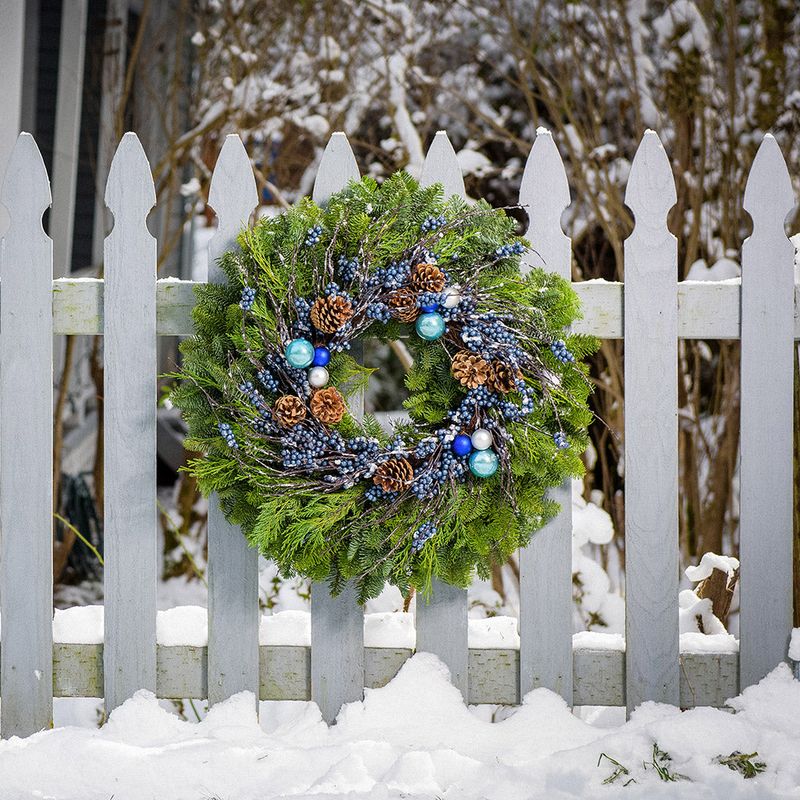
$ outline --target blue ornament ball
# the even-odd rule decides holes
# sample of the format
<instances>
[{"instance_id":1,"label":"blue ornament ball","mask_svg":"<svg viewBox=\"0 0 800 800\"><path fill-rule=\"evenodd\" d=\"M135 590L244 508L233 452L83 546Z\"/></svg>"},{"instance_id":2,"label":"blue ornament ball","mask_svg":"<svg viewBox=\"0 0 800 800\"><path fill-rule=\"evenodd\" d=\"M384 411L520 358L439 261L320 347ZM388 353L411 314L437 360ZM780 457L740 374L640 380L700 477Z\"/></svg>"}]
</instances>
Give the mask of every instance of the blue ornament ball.
<instances>
[{"instance_id":1,"label":"blue ornament ball","mask_svg":"<svg viewBox=\"0 0 800 800\"><path fill-rule=\"evenodd\" d=\"M458 434L454 439L452 445L452 449L455 454L459 456L467 456L472 450L472 445L470 437L465 434Z\"/></svg>"},{"instance_id":2,"label":"blue ornament ball","mask_svg":"<svg viewBox=\"0 0 800 800\"><path fill-rule=\"evenodd\" d=\"M424 313L429 313L437 311L438 305L436 304L431 304L429 305L422 305L420 310Z\"/></svg>"},{"instance_id":3,"label":"blue ornament ball","mask_svg":"<svg viewBox=\"0 0 800 800\"><path fill-rule=\"evenodd\" d=\"M324 346L319 346L314 349L313 366L324 367L330 362L331 356L330 350Z\"/></svg>"},{"instance_id":4,"label":"blue ornament ball","mask_svg":"<svg viewBox=\"0 0 800 800\"><path fill-rule=\"evenodd\" d=\"M499 465L499 459L496 453L492 450L479 450L472 453L469 459L469 467L473 475L480 478L488 478L495 474Z\"/></svg>"},{"instance_id":5,"label":"blue ornament ball","mask_svg":"<svg viewBox=\"0 0 800 800\"><path fill-rule=\"evenodd\" d=\"M285 347L285 356L288 362L292 367L299 368L305 368L311 365L314 358L315 351L312 343L305 339L294 339Z\"/></svg>"},{"instance_id":6,"label":"blue ornament ball","mask_svg":"<svg viewBox=\"0 0 800 800\"><path fill-rule=\"evenodd\" d=\"M443 317L437 313L423 313L417 319L415 326L417 334L423 339L430 341L434 341L440 338L445 331L445 322Z\"/></svg>"}]
</instances>

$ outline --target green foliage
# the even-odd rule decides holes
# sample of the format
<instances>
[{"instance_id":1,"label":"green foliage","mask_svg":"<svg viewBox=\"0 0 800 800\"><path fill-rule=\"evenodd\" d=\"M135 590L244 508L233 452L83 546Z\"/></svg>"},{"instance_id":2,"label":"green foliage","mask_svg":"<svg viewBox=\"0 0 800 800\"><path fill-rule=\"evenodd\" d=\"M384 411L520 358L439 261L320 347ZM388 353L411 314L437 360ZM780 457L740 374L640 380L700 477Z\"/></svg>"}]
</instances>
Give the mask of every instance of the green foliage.
<instances>
[{"instance_id":1,"label":"green foliage","mask_svg":"<svg viewBox=\"0 0 800 800\"><path fill-rule=\"evenodd\" d=\"M187 448L202 454L188 465L203 493L219 492L224 512L242 528L250 543L275 562L285 575L300 574L329 583L334 591L355 580L362 601L379 593L386 582L427 592L434 576L463 588L476 572L484 576L527 541L558 509L547 497L547 490L582 472L580 455L587 441L589 383L581 359L595 347L593 339L564 333L579 314L579 301L566 281L537 269L521 274L519 256L496 258L497 247L513 242L514 220L481 202L471 206L456 198L444 201L440 185L423 188L403 172L378 185L367 177L331 198L324 210L306 198L279 217L265 218L239 236L240 249L226 253L220 262L228 283L199 287L193 316L195 335L180 346L184 359L172 400L181 409L189 429ZM486 480L445 483L434 503L419 501L410 493L390 505L365 501L366 481L328 491L322 483L282 468L279 442L255 431L258 414L238 387L245 380L257 384L256 374L264 357L282 353L296 317L295 299L318 297L334 276L338 257L357 258L372 273L420 244L422 222L441 214L447 223L424 243L447 270L451 282L473 287L481 310L510 315L520 327L527 351L535 357L538 376L524 378L539 394L534 413L523 422L505 423L511 467ZM428 343L413 334L413 327L393 321L385 326L373 323L358 335L404 340L415 360L406 381L410 396L405 404L413 423L398 430L407 442L421 442L462 401L465 389L450 375L451 355L442 341ZM328 365L332 383L347 397L365 388L371 371L346 353L338 353ZM390 439L371 416L359 423L348 414L336 427L343 437L368 436L385 443ZM411 548L413 531L432 518L439 530L418 553ZM562 338L579 361L564 365L551 354L550 343ZM245 315L239 305L242 286L257 287L255 305ZM239 446L230 449L219 434L218 424L229 424ZM305 246L306 232L316 224L325 231L317 244ZM557 449L552 432L564 431L571 448ZM267 403L276 399L263 390Z\"/></svg>"}]
</instances>

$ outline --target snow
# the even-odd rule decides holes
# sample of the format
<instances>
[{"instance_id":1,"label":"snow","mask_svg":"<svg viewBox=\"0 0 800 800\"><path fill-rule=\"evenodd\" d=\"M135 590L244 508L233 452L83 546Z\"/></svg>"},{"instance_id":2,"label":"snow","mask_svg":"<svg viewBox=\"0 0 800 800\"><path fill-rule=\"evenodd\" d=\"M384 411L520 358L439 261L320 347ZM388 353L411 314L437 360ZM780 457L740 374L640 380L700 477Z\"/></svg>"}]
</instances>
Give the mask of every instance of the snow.
<instances>
[{"instance_id":1,"label":"snow","mask_svg":"<svg viewBox=\"0 0 800 800\"><path fill-rule=\"evenodd\" d=\"M112 713L105 727L98 729L86 708L74 720L88 727L69 726L0 742L0 797L53 800L140 800L195 800L214 797L235 800L320 797L380 800L451 798L457 800L521 800L581 798L723 798L727 800L797 797L800 784L800 685L783 665L729 703L730 709L699 708L687 711L648 702L636 709L627 723L604 711L590 715L594 725L573 715L560 697L542 688L527 694L521 707L497 723L486 722L470 712L449 680L447 669L431 654L411 658L387 687L366 691L364 700L344 706L334 727L326 727L313 703L262 703L260 725L253 696L245 692L215 706L200 722L185 722L162 706L151 693L141 691ZM748 780L714 761L735 751L754 753L768 766L764 774ZM654 743L671 757L670 767L690 780L665 784L645 762L651 760ZM608 762L597 763L603 752L626 766L636 781L622 791L602 784L613 770Z\"/></svg>"},{"instance_id":2,"label":"snow","mask_svg":"<svg viewBox=\"0 0 800 800\"><path fill-rule=\"evenodd\" d=\"M691 581L696 583L704 580L710 577L714 569L716 569L732 577L739 568L739 560L733 557L720 555L711 552L707 552L702 557L699 565L687 567L685 571L686 577Z\"/></svg>"},{"instance_id":3,"label":"snow","mask_svg":"<svg viewBox=\"0 0 800 800\"><path fill-rule=\"evenodd\" d=\"M618 633L606 633L591 631L582 631L577 633L573 634L573 650L606 650L625 651L625 643L623 635Z\"/></svg>"},{"instance_id":4,"label":"snow","mask_svg":"<svg viewBox=\"0 0 800 800\"><path fill-rule=\"evenodd\" d=\"M794 628L792 631L788 655L793 661L800 662L800 628Z\"/></svg>"},{"instance_id":5,"label":"snow","mask_svg":"<svg viewBox=\"0 0 800 800\"><path fill-rule=\"evenodd\" d=\"M494 167L491 161L484 154L472 149L464 148L457 153L457 157L458 163L464 176L471 175L478 177L484 177L494 172Z\"/></svg>"},{"instance_id":6,"label":"snow","mask_svg":"<svg viewBox=\"0 0 800 800\"><path fill-rule=\"evenodd\" d=\"M740 278L741 272L740 265L736 262L729 258L719 258L710 268L704 259L699 259L692 263L686 278L686 282L690 283L699 282L728 282L735 278Z\"/></svg>"}]
</instances>

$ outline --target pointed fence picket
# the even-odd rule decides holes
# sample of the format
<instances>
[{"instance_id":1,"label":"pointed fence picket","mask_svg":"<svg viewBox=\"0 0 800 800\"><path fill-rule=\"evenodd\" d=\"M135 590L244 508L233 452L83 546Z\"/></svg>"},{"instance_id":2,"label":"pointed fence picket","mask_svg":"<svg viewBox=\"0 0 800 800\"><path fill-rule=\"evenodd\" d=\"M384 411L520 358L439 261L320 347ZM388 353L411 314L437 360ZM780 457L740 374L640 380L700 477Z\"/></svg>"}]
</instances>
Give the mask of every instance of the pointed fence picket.
<instances>
[{"instance_id":1,"label":"pointed fence picket","mask_svg":"<svg viewBox=\"0 0 800 800\"><path fill-rule=\"evenodd\" d=\"M211 705L241 691L251 691L258 699L259 675L258 633L259 629L258 580L258 555L256 550L249 547L240 529L227 521L220 507L219 496L215 493L208 500L208 700ZM209 203L217 215L218 223L217 231L209 244L208 259L208 282L213 283L225 282L226 278L217 261L228 250L235 247L238 234L247 224L258 200L253 171L244 145L238 135L228 135L221 150L212 178L209 194Z\"/></svg>"},{"instance_id":2,"label":"pointed fence picket","mask_svg":"<svg viewBox=\"0 0 800 800\"><path fill-rule=\"evenodd\" d=\"M0 252L0 282L3 300L0 306L0 526L0 619L2 623L2 646L0 650L0 729L4 737L24 736L49 726L52 718L52 340L52 242L42 229L42 216L52 200L45 166L33 136L21 134L12 150L0 197L11 218Z\"/></svg>"},{"instance_id":3,"label":"pointed fence picket","mask_svg":"<svg viewBox=\"0 0 800 800\"><path fill-rule=\"evenodd\" d=\"M106 709L108 713L142 688L156 691L156 587L157 575L156 448L156 415L153 400L156 396L156 243L144 221L157 200L147 159L135 133L124 134L110 167L105 197L106 204L113 215L113 229L105 241L104 258L104 572L105 594L104 637L104 674Z\"/></svg>"},{"instance_id":4,"label":"pointed fence picket","mask_svg":"<svg viewBox=\"0 0 800 800\"><path fill-rule=\"evenodd\" d=\"M468 698L468 601L467 590L452 586L434 578L430 597L418 596L416 600L416 650L436 654L449 669L452 682L461 692L464 697ZM420 182L424 187L441 182L445 198L454 195L465 198L466 194L462 173L454 150L445 131L438 131L435 136L424 161Z\"/></svg>"},{"instance_id":5,"label":"pointed fence picket","mask_svg":"<svg viewBox=\"0 0 800 800\"><path fill-rule=\"evenodd\" d=\"M357 603L357 594L350 584L339 594L333 597L324 582L314 582L311 589L311 697L317 703L326 722L332 723L343 704L362 699L364 686L364 655L363 610ZM331 137L321 159L312 194L313 200L324 207L331 195L345 188L351 180L359 180L360 174L351 147L344 133L336 132ZM362 420L364 413L364 395L360 393L350 400L350 410L355 419ZM356 343L350 353L356 359L363 358L363 349Z\"/></svg>"},{"instance_id":6,"label":"pointed fence picket","mask_svg":"<svg viewBox=\"0 0 800 800\"><path fill-rule=\"evenodd\" d=\"M679 705L678 549L677 304L677 240L667 229L667 215L677 198L671 166L656 132L646 131L632 163L624 200L635 216L635 227L624 248L625 283L624 306L625 442L626 665L627 709L649 700Z\"/></svg>"},{"instance_id":7,"label":"pointed fence picket","mask_svg":"<svg viewBox=\"0 0 800 800\"><path fill-rule=\"evenodd\" d=\"M0 249L0 570L2 634L0 653L0 722L3 737L28 734L51 724L53 696L105 696L109 711L140 687L154 689L161 697L206 697L213 703L246 689L265 699L314 699L330 723L343 703L361 698L364 687L385 685L411 653L407 648L364 648L363 615L350 589L333 599L324 584L312 588L312 647L258 645L258 559L237 528L228 524L214 496L209 507L209 647L171 647L156 645L155 336L192 334L193 282L155 281L156 251L145 220L155 201L147 159L133 134L123 137L110 170L106 198L115 225L105 243L105 280L52 279L52 243L42 230L42 215L50 202L48 178L34 140L24 133L17 141L0 194L12 223ZM671 168L656 133L646 133L634 159L625 196L636 224L625 246L625 283L574 283L585 312L574 330L625 341L626 413L626 652L571 648L571 500L568 482L551 492L563 509L520 556L521 650L468 649L466 592L436 583L430 603L418 598L417 649L439 654L469 703L517 703L532 687L549 687L574 704L635 704L652 699L678 705L718 705L786 659L791 620L793 347L800 336L800 293L793 283L793 253L782 223L794 200L785 163L774 140L766 136L753 165L743 204L753 219L753 235L744 243L742 284L677 283L676 241L665 224L676 194ZM678 654L677 345L678 338L742 339L741 653ZM105 428L106 600L105 645L52 643L52 334L105 334ZM550 134L540 129L528 160L519 195L530 216L528 263L570 277L570 242L559 223L570 200L563 164ZM209 199L220 221L209 251L209 281L224 280L216 260L230 247L258 201L253 173L240 138L228 136L215 169ZM345 135L333 134L320 164L313 197L322 204L359 172ZM431 145L420 180L443 183L447 194L464 194L463 179L447 135L440 131ZM353 414L363 414L363 397L350 402Z\"/></svg>"},{"instance_id":8,"label":"pointed fence picket","mask_svg":"<svg viewBox=\"0 0 800 800\"><path fill-rule=\"evenodd\" d=\"M559 693L569 703L572 698L572 515L571 478L548 494L560 507L558 514L540 531L534 535L528 547L520 551L520 690L523 694L535 688L544 687ZM549 131L539 129L527 161L520 188L520 204L527 209L529 224L526 236L533 246L524 256L524 264L553 272L568 281L571 276L571 241L561 229L561 215L570 203L569 187L562 160Z\"/></svg>"},{"instance_id":9,"label":"pointed fence picket","mask_svg":"<svg viewBox=\"0 0 800 800\"><path fill-rule=\"evenodd\" d=\"M794 205L793 187L780 149L772 136L765 137L758 151L747 182L743 204L753 221L753 233L742 245L741 409L740 518L741 607L740 618L740 670L742 687L756 683L786 655L792 615L793 454L794 332L794 248L784 232L784 221Z\"/></svg>"}]
</instances>

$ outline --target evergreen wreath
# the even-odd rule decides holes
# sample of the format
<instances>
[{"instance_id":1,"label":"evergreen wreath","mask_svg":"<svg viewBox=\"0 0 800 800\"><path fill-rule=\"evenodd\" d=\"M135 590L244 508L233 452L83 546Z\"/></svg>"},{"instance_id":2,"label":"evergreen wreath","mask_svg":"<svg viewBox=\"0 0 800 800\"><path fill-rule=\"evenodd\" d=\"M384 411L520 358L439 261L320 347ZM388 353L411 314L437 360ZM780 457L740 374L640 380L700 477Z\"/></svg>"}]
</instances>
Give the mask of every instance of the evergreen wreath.
<instances>
[{"instance_id":1,"label":"evergreen wreath","mask_svg":"<svg viewBox=\"0 0 800 800\"><path fill-rule=\"evenodd\" d=\"M204 454L187 465L203 493L218 492L224 513L285 576L298 574L329 583L335 593L354 580L361 603L378 594L386 583L427 592L433 576L462 587L504 561L558 510L545 491L582 472L580 454L587 442L589 381L582 358L596 347L593 339L564 332L579 314L579 302L567 281L536 268L522 275L519 260L528 243L514 236L515 220L482 201L472 205L456 197L444 200L441 185L425 188L401 171L380 185L366 177L331 198L324 209L306 198L279 216L262 219L239 235L239 249L228 251L219 262L229 282L199 287L193 315L195 335L182 343L182 365L172 397L189 426L186 448ZM365 388L371 370L350 355L351 346L367 337L404 341L414 360L405 380L410 395L404 404L411 419L387 434L370 414L360 423L349 412L346 400Z\"/></svg>"}]
</instances>

